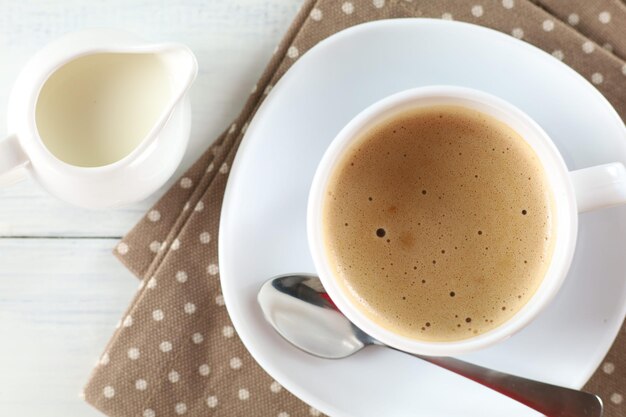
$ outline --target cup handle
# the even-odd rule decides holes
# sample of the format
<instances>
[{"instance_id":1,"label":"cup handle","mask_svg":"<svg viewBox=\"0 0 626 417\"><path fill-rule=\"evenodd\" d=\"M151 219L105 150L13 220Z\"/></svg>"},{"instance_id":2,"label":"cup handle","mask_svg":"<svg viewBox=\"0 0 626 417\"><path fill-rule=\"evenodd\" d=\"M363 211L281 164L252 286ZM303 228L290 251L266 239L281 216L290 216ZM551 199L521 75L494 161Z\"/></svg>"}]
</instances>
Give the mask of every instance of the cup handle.
<instances>
[{"instance_id":1,"label":"cup handle","mask_svg":"<svg viewBox=\"0 0 626 417\"><path fill-rule=\"evenodd\" d=\"M0 140L0 187L14 184L26 178L26 171L24 168L29 161L26 155L20 145L16 135L11 135L3 140Z\"/></svg>"},{"instance_id":2,"label":"cup handle","mask_svg":"<svg viewBox=\"0 0 626 417\"><path fill-rule=\"evenodd\" d=\"M610 207L626 203L626 169L622 163L616 162L572 171L570 172L570 176L575 192L577 203L579 213Z\"/></svg>"}]
</instances>

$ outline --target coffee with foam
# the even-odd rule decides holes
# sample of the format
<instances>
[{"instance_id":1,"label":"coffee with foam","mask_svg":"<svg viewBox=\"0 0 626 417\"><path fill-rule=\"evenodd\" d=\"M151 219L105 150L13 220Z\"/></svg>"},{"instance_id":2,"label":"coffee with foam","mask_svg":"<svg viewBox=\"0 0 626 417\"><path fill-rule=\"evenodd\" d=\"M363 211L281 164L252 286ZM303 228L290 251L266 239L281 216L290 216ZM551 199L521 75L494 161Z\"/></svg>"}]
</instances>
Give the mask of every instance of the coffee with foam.
<instances>
[{"instance_id":1,"label":"coffee with foam","mask_svg":"<svg viewBox=\"0 0 626 417\"><path fill-rule=\"evenodd\" d=\"M393 332L413 339L427 341L451 341L465 339L494 329L517 313L529 300L542 282L552 256L555 226L553 197L543 166L530 146L513 130L505 124L481 112L457 106L434 106L414 109L394 115L356 138L337 164L330 178L323 206L323 241L330 266L341 287L357 308L373 321Z\"/></svg>"}]
</instances>

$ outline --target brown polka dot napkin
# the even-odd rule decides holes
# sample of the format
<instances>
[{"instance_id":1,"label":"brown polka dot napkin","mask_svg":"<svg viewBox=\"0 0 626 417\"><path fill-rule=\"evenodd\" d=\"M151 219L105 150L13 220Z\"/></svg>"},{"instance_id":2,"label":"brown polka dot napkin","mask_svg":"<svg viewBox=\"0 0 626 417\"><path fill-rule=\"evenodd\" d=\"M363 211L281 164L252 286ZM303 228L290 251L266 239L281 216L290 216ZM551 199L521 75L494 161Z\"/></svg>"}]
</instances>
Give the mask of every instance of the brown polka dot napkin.
<instances>
[{"instance_id":1,"label":"brown polka dot napkin","mask_svg":"<svg viewBox=\"0 0 626 417\"><path fill-rule=\"evenodd\" d=\"M350 0L306 0L239 116L233 123L116 247L116 256L141 279L140 288L100 359L85 389L85 400L111 417L212 416L266 416L277 417L316 416L321 414L288 393L256 364L240 342L229 320L220 290L217 251L218 224L223 194L230 166L249 121L268 92L297 58L321 40L347 27L372 20L405 17L431 17L465 21L493 28L536 45L571 66L594 84L616 108L622 117L626 118L626 5L620 0ZM623 328L611 351L585 389L601 394L606 406L606 417L626 415L626 332Z\"/></svg>"}]
</instances>

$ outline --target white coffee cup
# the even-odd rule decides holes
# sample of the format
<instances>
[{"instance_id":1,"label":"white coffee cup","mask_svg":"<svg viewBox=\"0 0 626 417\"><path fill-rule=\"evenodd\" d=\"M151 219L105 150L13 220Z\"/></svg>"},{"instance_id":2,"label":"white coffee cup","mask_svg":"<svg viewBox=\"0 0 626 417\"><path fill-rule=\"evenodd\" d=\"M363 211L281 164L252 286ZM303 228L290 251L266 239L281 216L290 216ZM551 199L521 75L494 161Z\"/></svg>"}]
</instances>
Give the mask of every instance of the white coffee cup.
<instances>
[{"instance_id":1,"label":"white coffee cup","mask_svg":"<svg viewBox=\"0 0 626 417\"><path fill-rule=\"evenodd\" d=\"M384 343L395 348L417 354L444 356L460 354L489 346L510 336L531 322L558 292L566 276L572 260L576 244L578 224L578 213L626 203L626 170L620 162L601 165L570 172L555 145L543 129L527 115L506 101L486 93L471 89L451 86L432 86L412 89L389 96L365 109L350 121L335 137L318 166L309 195L307 218L307 229L309 244L316 270L328 294L340 310L359 328ZM427 342L404 337L389 330L372 321L351 301L337 281L326 257L322 232L322 207L329 179L336 165L350 145L362 133L398 112L419 107L428 107L435 105L457 105L483 112L505 123L521 135L535 152L543 166L554 195L556 216L556 227L554 252L540 287L527 303L511 318L496 328L470 338L447 342Z\"/></svg>"}]
</instances>

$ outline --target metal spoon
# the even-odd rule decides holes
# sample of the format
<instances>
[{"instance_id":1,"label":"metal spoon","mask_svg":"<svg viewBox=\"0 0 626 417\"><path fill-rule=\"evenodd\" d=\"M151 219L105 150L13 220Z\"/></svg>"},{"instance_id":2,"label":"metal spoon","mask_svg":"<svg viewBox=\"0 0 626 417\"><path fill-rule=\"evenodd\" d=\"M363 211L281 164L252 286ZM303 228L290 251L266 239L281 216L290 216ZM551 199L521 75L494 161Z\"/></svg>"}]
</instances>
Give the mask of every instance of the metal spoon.
<instances>
[{"instance_id":1,"label":"metal spoon","mask_svg":"<svg viewBox=\"0 0 626 417\"><path fill-rule=\"evenodd\" d=\"M306 274L276 276L262 286L258 295L258 301L267 320L282 337L303 351L322 358L337 359L349 356L359 351L368 345L384 345L356 327L335 307L326 293L318 277ZM412 355L465 377L494 390L550 417L601 417L603 413L602 401L598 396L588 393L507 374L448 357L433 357Z\"/></svg>"}]
</instances>

